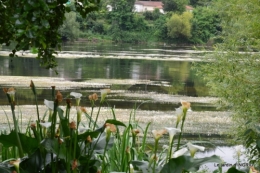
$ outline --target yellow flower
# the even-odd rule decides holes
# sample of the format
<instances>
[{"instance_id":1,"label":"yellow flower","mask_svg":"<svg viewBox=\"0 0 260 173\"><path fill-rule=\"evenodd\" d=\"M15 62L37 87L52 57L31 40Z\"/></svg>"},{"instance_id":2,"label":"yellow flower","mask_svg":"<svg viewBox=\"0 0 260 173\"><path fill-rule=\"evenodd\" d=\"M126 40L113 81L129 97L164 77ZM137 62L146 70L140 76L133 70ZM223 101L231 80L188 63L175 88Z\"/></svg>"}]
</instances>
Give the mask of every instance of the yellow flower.
<instances>
[{"instance_id":1,"label":"yellow flower","mask_svg":"<svg viewBox=\"0 0 260 173\"><path fill-rule=\"evenodd\" d=\"M115 125L114 124L106 123L105 125L107 130L108 127L111 132L116 132L117 130Z\"/></svg>"},{"instance_id":2,"label":"yellow flower","mask_svg":"<svg viewBox=\"0 0 260 173\"><path fill-rule=\"evenodd\" d=\"M188 110L190 107L190 102L185 101L181 101L181 102L183 109L184 109Z\"/></svg>"},{"instance_id":3,"label":"yellow flower","mask_svg":"<svg viewBox=\"0 0 260 173\"><path fill-rule=\"evenodd\" d=\"M132 132L134 136L135 134L135 136L139 134L140 132L140 130L138 129L133 129Z\"/></svg>"},{"instance_id":4,"label":"yellow flower","mask_svg":"<svg viewBox=\"0 0 260 173\"><path fill-rule=\"evenodd\" d=\"M105 125L106 139L107 144L108 143L110 139L111 134L112 132L116 132L116 126L114 124L106 123Z\"/></svg>"},{"instance_id":5,"label":"yellow flower","mask_svg":"<svg viewBox=\"0 0 260 173\"><path fill-rule=\"evenodd\" d=\"M11 102L15 102L15 92L16 92L14 88L12 87L8 89L4 88L3 91L10 96L11 100Z\"/></svg>"},{"instance_id":6,"label":"yellow flower","mask_svg":"<svg viewBox=\"0 0 260 173\"><path fill-rule=\"evenodd\" d=\"M92 101L97 101L98 99L98 97L96 93L95 93L91 95L89 95L89 100Z\"/></svg>"},{"instance_id":7,"label":"yellow flower","mask_svg":"<svg viewBox=\"0 0 260 173\"><path fill-rule=\"evenodd\" d=\"M163 130L152 130L153 138L154 136L155 140L159 140L162 136L162 135L167 133L167 130L165 129L161 129Z\"/></svg>"}]
</instances>

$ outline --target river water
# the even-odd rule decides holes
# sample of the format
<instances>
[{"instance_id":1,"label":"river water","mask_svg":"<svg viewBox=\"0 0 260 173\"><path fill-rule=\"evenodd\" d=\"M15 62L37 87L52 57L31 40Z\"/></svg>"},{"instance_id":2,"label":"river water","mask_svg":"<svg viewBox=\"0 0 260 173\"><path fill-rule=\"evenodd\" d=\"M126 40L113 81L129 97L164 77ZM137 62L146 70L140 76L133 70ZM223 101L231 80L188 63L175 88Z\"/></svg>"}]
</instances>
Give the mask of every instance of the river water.
<instances>
[{"instance_id":1,"label":"river water","mask_svg":"<svg viewBox=\"0 0 260 173\"><path fill-rule=\"evenodd\" d=\"M94 44L81 42L77 42L72 44L69 43L62 46L62 53L58 57L58 66L55 70L41 68L38 61L34 58L27 56L29 52L24 52L22 57L16 58L10 58L6 56L0 56L0 74L2 77L7 76L44 77L56 78L73 82L86 82L96 80L100 81L91 85L81 85L77 88L77 92L81 92L85 96L105 87L114 90L109 99L110 104L122 109L132 109L136 103L140 104L139 109L149 112L160 111L167 115L169 111L174 111L174 109L180 106L179 101L182 97L192 99L192 111L197 112L214 111L213 116L214 120L221 114L217 113L215 105L207 101L215 98L209 94L209 90L206 86L204 81L199 77L195 73L191 68L193 62L201 60L203 52L196 51L191 47L169 47L162 45L149 45L105 44ZM25 105L32 104L32 95L27 93L31 92L29 88L21 87L16 87L19 91L18 96L20 105ZM209 122L204 128L210 131L214 128L225 131L226 126L226 114L218 127L213 127L215 122ZM39 94L38 99L41 100L51 97L50 86L48 89L43 88ZM6 99L3 92L0 92L0 105L6 105ZM232 148L221 148L227 153L233 152ZM68 88L61 93L68 95L72 91ZM196 124L197 119L195 117L190 124ZM4 47L3 46L2 51L6 51L10 49ZM1 88L7 86L4 84L0 84ZM228 162L235 161L228 158ZM99 84L104 82L104 86ZM56 69L58 74L54 73ZM153 96L157 98L151 99ZM201 117L205 116L202 113Z\"/></svg>"}]
</instances>

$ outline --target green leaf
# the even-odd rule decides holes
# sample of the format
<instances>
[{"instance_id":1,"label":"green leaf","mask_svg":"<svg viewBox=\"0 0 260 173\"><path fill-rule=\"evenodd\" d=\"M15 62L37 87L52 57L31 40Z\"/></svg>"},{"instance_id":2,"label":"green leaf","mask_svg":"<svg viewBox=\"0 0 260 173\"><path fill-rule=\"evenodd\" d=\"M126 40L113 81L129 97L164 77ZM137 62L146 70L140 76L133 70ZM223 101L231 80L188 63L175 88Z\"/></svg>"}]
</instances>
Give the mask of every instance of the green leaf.
<instances>
[{"instance_id":1,"label":"green leaf","mask_svg":"<svg viewBox=\"0 0 260 173\"><path fill-rule=\"evenodd\" d=\"M92 139L97 137L100 133L100 131L96 131L90 132L91 131L87 131L82 134L78 135L77 139L78 137L78 140L83 140L84 142L89 135Z\"/></svg>"},{"instance_id":2,"label":"green leaf","mask_svg":"<svg viewBox=\"0 0 260 173\"><path fill-rule=\"evenodd\" d=\"M69 136L70 136L69 122L70 121L63 116L64 111L62 109L58 108L57 107L57 111L60 119L61 128L61 132L62 132L64 137Z\"/></svg>"},{"instance_id":3,"label":"green leaf","mask_svg":"<svg viewBox=\"0 0 260 173\"><path fill-rule=\"evenodd\" d=\"M30 50L31 53L36 54L38 53L38 49L36 47L32 47Z\"/></svg>"},{"instance_id":4,"label":"green leaf","mask_svg":"<svg viewBox=\"0 0 260 173\"><path fill-rule=\"evenodd\" d=\"M34 37L34 32L32 30L28 30L26 33L26 36L29 38L34 38L35 36Z\"/></svg>"},{"instance_id":5,"label":"green leaf","mask_svg":"<svg viewBox=\"0 0 260 173\"><path fill-rule=\"evenodd\" d=\"M49 28L50 26L49 22L46 20L42 20L41 23L45 28Z\"/></svg>"},{"instance_id":6,"label":"green leaf","mask_svg":"<svg viewBox=\"0 0 260 173\"><path fill-rule=\"evenodd\" d=\"M105 121L107 122L105 123L109 123L112 124L126 127L127 126L123 123L114 119L109 119Z\"/></svg>"},{"instance_id":7,"label":"green leaf","mask_svg":"<svg viewBox=\"0 0 260 173\"><path fill-rule=\"evenodd\" d=\"M170 159L170 161L166 164L164 166L161 172L162 173L181 173L184 171L182 170L191 171L198 171L200 166L206 163L213 162L218 163L222 163L223 161L218 156L214 155L210 157L207 157L203 158L195 159L189 156L181 156L177 158Z\"/></svg>"},{"instance_id":8,"label":"green leaf","mask_svg":"<svg viewBox=\"0 0 260 173\"><path fill-rule=\"evenodd\" d=\"M57 155L58 155L59 158L66 159L66 155L67 149L66 151L65 145L64 143L60 144L59 143L57 139L53 139L48 138L44 139L41 143L41 144L48 152L53 153Z\"/></svg>"},{"instance_id":9,"label":"green leaf","mask_svg":"<svg viewBox=\"0 0 260 173\"><path fill-rule=\"evenodd\" d=\"M258 148L260 148L260 139L257 139L256 142Z\"/></svg>"},{"instance_id":10,"label":"green leaf","mask_svg":"<svg viewBox=\"0 0 260 173\"><path fill-rule=\"evenodd\" d=\"M45 162L45 165L49 164L51 161L50 154L47 154L44 162L43 155L40 150L41 149L37 149L34 153L27 158L21 161L20 166L19 166L22 173L26 173L37 172L41 171L44 164Z\"/></svg>"},{"instance_id":11,"label":"green leaf","mask_svg":"<svg viewBox=\"0 0 260 173\"><path fill-rule=\"evenodd\" d=\"M80 172L97 172L99 167L101 166L101 162L100 160L92 159L94 158L90 159L89 157L85 156L81 156L79 159L80 164L79 167Z\"/></svg>"},{"instance_id":12,"label":"green leaf","mask_svg":"<svg viewBox=\"0 0 260 173\"><path fill-rule=\"evenodd\" d=\"M18 18L15 22L15 25L18 26L23 24L23 22L21 22Z\"/></svg>"},{"instance_id":13,"label":"green leaf","mask_svg":"<svg viewBox=\"0 0 260 173\"><path fill-rule=\"evenodd\" d=\"M19 133L19 136L21 141L22 147L25 152L29 153L36 149L38 146L38 142L35 138L29 137L23 134ZM11 131L11 133L7 135L1 134L0 137L0 144L1 142L4 146L5 147L18 146L17 144L16 135L14 131Z\"/></svg>"},{"instance_id":14,"label":"green leaf","mask_svg":"<svg viewBox=\"0 0 260 173\"><path fill-rule=\"evenodd\" d=\"M150 162L144 161L137 161L135 160L131 162L133 166L138 168L138 169L142 170L142 173L148 173L152 172L152 169L150 164L148 163ZM155 172L159 172L158 168L156 169L157 171Z\"/></svg>"},{"instance_id":15,"label":"green leaf","mask_svg":"<svg viewBox=\"0 0 260 173\"><path fill-rule=\"evenodd\" d=\"M235 167L231 167L231 169L230 167L226 173L244 173L246 172L236 169Z\"/></svg>"}]
</instances>

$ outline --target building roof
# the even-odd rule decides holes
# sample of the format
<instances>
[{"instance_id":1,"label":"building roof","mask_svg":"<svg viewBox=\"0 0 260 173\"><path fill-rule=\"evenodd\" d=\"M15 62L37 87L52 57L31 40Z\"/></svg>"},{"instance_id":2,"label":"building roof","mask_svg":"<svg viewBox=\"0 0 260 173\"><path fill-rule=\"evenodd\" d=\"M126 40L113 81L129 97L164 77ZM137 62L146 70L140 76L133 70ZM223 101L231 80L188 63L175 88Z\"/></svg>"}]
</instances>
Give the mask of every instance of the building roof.
<instances>
[{"instance_id":1,"label":"building roof","mask_svg":"<svg viewBox=\"0 0 260 173\"><path fill-rule=\"evenodd\" d=\"M135 4L143 5L144 6L148 6L161 9L163 8L162 5L163 5L161 1L136 1Z\"/></svg>"},{"instance_id":2,"label":"building roof","mask_svg":"<svg viewBox=\"0 0 260 173\"><path fill-rule=\"evenodd\" d=\"M186 7L186 10L193 10L194 8L190 6L186 5L188 6L184 6Z\"/></svg>"}]
</instances>

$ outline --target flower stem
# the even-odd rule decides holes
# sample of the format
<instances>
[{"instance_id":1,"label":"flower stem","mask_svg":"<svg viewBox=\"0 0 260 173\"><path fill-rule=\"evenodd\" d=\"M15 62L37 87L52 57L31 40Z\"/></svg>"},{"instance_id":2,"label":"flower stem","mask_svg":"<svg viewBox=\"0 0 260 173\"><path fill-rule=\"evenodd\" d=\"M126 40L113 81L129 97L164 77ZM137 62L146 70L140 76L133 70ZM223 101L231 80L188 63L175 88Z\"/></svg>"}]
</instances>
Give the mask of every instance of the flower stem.
<instances>
[{"instance_id":1,"label":"flower stem","mask_svg":"<svg viewBox=\"0 0 260 173\"><path fill-rule=\"evenodd\" d=\"M19 156L21 159L24 155L22 146L18 132L18 127L16 119L14 109L14 105L13 107L11 103L11 105L12 113L14 125L16 135L18 147L19 152Z\"/></svg>"},{"instance_id":2,"label":"flower stem","mask_svg":"<svg viewBox=\"0 0 260 173\"><path fill-rule=\"evenodd\" d=\"M106 142L103 154L103 158L102 167L102 173L103 173L107 172L105 171L106 165L105 166L106 162L105 164L105 157L107 156L105 156L108 144L108 142Z\"/></svg>"},{"instance_id":3,"label":"flower stem","mask_svg":"<svg viewBox=\"0 0 260 173\"><path fill-rule=\"evenodd\" d=\"M187 110L188 109L183 109L183 113L184 113L181 126L181 131L178 138L178 142L176 151L178 151L180 147L180 143L181 137L183 133L184 123L186 118Z\"/></svg>"},{"instance_id":4,"label":"flower stem","mask_svg":"<svg viewBox=\"0 0 260 173\"><path fill-rule=\"evenodd\" d=\"M173 136L170 142L170 146L169 144L170 148L169 154L168 158L168 162L171 158L172 154L172 150L174 138Z\"/></svg>"},{"instance_id":5,"label":"flower stem","mask_svg":"<svg viewBox=\"0 0 260 173\"><path fill-rule=\"evenodd\" d=\"M95 129L97 122L100 111L102 104L101 102L100 104L97 115L96 114L96 118L94 124L93 131Z\"/></svg>"},{"instance_id":6,"label":"flower stem","mask_svg":"<svg viewBox=\"0 0 260 173\"><path fill-rule=\"evenodd\" d=\"M155 143L154 154L153 161L154 159L153 168L153 173L157 172L155 170L156 166L157 154L158 145L159 139L155 139Z\"/></svg>"}]
</instances>

